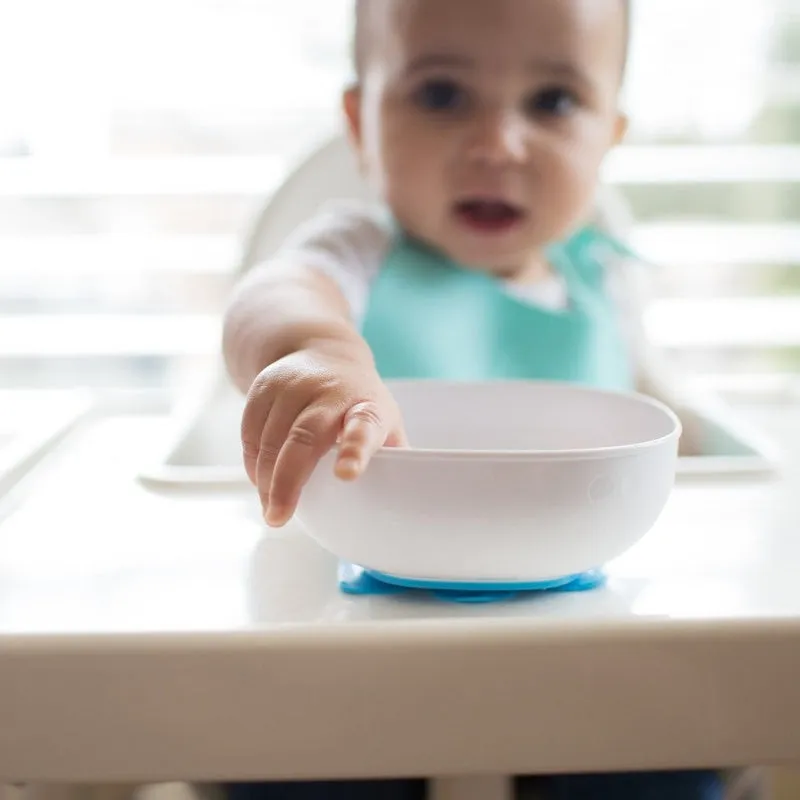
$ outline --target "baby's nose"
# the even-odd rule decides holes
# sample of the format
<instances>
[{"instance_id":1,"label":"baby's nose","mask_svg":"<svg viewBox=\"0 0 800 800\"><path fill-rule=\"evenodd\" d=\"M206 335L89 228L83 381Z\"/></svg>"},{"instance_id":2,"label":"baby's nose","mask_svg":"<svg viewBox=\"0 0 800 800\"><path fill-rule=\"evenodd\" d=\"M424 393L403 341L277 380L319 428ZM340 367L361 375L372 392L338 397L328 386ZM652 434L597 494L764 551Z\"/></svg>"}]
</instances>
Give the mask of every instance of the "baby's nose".
<instances>
[{"instance_id":1,"label":"baby's nose","mask_svg":"<svg viewBox=\"0 0 800 800\"><path fill-rule=\"evenodd\" d=\"M469 144L468 153L473 160L495 165L516 164L523 163L527 157L527 127L524 121L516 114L505 112L506 113L488 114L476 121Z\"/></svg>"}]
</instances>

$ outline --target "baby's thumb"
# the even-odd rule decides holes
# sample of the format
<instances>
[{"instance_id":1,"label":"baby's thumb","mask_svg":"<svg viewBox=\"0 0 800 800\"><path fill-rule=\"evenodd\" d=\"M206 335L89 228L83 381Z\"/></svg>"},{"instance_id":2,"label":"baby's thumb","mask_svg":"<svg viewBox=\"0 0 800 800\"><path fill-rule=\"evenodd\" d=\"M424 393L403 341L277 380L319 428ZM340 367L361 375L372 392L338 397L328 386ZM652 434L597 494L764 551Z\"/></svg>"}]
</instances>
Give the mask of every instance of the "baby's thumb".
<instances>
[{"instance_id":1,"label":"baby's thumb","mask_svg":"<svg viewBox=\"0 0 800 800\"><path fill-rule=\"evenodd\" d=\"M379 406L371 402L363 402L352 407L345 415L335 470L337 476L344 480L354 480L363 472L372 456L387 440L387 424Z\"/></svg>"}]
</instances>

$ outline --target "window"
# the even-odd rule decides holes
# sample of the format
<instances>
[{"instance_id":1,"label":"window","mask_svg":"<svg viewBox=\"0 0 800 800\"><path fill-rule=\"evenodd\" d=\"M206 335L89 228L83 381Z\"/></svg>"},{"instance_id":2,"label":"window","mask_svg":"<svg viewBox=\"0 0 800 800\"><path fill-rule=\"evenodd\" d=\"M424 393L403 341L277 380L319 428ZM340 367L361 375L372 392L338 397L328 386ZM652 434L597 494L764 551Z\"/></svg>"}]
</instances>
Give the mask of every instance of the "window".
<instances>
[{"instance_id":1,"label":"window","mask_svg":"<svg viewBox=\"0 0 800 800\"><path fill-rule=\"evenodd\" d=\"M188 366L212 363L218 343L218 315L249 221L295 160L338 128L338 91L348 75L349 0L0 0L0 285L0 385L175 386ZM647 318L653 335L691 371L729 376L795 373L800 359L800 1L791 0L636 0L634 44L627 98L632 121L631 140L608 161L608 179L621 187L638 220L632 243L657 266L661 298Z\"/></svg>"}]
</instances>

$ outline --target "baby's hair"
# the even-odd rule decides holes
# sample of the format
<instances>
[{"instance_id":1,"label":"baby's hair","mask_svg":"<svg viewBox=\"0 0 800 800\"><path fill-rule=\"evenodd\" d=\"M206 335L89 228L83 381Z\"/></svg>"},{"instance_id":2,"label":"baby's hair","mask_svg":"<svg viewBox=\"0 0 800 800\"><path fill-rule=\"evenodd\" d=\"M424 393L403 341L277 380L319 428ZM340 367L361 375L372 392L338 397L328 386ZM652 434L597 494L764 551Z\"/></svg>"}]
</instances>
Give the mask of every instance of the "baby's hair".
<instances>
[{"instance_id":1,"label":"baby's hair","mask_svg":"<svg viewBox=\"0 0 800 800\"><path fill-rule=\"evenodd\" d=\"M355 20L353 46L353 59L356 79L360 80L365 68L366 56L368 49L367 39L370 28L368 17L370 7L374 8L376 3L385 4L388 0L355 0ZM632 0L622 0L624 8L625 28L625 51L623 63L623 79L626 71L628 56L631 22L631 8Z\"/></svg>"}]
</instances>

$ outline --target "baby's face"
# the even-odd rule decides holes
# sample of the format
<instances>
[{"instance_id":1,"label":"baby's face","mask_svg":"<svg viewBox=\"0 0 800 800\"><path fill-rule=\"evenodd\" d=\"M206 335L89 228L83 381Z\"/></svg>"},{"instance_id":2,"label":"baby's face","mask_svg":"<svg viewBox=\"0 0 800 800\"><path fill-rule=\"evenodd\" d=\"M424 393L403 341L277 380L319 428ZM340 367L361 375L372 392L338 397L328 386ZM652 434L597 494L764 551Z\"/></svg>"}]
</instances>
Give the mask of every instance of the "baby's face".
<instances>
[{"instance_id":1,"label":"baby's face","mask_svg":"<svg viewBox=\"0 0 800 800\"><path fill-rule=\"evenodd\" d=\"M404 228L466 266L506 275L521 271L547 245L562 238L583 221L593 201L600 165L609 148L621 137L625 124L618 111L618 96L626 45L626 27L622 0L372 0L363 71L359 87L348 93L344 105L364 169Z\"/></svg>"}]
</instances>

